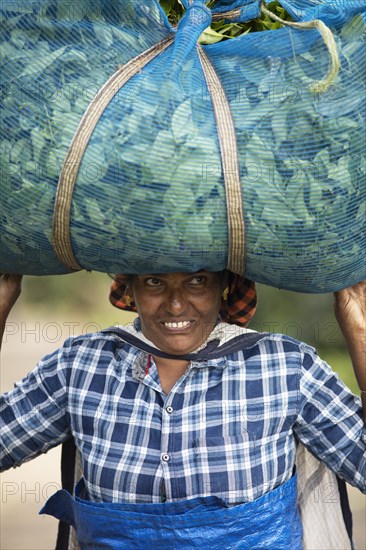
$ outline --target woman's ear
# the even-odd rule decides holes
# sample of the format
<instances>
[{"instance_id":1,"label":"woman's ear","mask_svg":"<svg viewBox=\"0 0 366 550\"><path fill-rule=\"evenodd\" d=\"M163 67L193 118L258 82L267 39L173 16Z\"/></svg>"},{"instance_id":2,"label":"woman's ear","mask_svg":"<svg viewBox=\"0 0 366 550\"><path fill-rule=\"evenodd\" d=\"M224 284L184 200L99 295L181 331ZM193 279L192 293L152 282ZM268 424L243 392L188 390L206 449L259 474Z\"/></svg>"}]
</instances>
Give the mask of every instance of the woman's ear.
<instances>
[{"instance_id":1,"label":"woman's ear","mask_svg":"<svg viewBox=\"0 0 366 550\"><path fill-rule=\"evenodd\" d=\"M129 307L130 306L133 304L134 304L134 297L132 284L132 280L128 279L126 282L125 292L124 292L126 303Z\"/></svg>"},{"instance_id":2,"label":"woman's ear","mask_svg":"<svg viewBox=\"0 0 366 550\"><path fill-rule=\"evenodd\" d=\"M228 271L227 270L223 270L221 274L221 291L224 295L225 291L226 293L227 294L229 290L228 275ZM226 298L227 297L223 298L226 299Z\"/></svg>"}]
</instances>

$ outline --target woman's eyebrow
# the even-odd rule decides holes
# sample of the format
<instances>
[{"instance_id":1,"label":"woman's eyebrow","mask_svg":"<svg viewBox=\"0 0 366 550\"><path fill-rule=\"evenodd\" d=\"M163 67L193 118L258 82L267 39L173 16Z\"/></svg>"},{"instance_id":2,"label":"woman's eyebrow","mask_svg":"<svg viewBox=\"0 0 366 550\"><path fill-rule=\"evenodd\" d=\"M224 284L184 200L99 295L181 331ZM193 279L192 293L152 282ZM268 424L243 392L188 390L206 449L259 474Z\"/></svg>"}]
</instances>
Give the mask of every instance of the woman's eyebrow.
<instances>
[{"instance_id":1,"label":"woman's eyebrow","mask_svg":"<svg viewBox=\"0 0 366 550\"><path fill-rule=\"evenodd\" d=\"M165 273L155 273L153 274L147 273L139 275L144 277L148 276L151 277L155 277L159 278L160 277L168 276L172 273L167 272ZM194 272L189 272L183 273L188 276L193 276L199 273L205 272L208 270L202 269L199 270Z\"/></svg>"}]
</instances>

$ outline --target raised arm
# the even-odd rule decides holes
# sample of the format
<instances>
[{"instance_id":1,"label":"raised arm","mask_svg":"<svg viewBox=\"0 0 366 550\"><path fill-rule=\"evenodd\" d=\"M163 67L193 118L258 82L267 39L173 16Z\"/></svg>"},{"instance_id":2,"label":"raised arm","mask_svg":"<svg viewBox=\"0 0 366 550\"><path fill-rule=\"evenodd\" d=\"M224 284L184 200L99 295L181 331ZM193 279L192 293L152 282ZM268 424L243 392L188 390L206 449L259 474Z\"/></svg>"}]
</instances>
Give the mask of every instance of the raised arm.
<instances>
[{"instance_id":1,"label":"raised arm","mask_svg":"<svg viewBox=\"0 0 366 550\"><path fill-rule=\"evenodd\" d=\"M22 277L21 275L7 274L0 274L0 350L1 348L2 340L5 328L7 318L11 310L19 296L21 291L21 283Z\"/></svg>"},{"instance_id":2,"label":"raised arm","mask_svg":"<svg viewBox=\"0 0 366 550\"><path fill-rule=\"evenodd\" d=\"M366 280L365 280L353 286L335 293L335 314L341 330L346 342L352 362L356 378L361 392L364 418L366 423Z\"/></svg>"}]
</instances>

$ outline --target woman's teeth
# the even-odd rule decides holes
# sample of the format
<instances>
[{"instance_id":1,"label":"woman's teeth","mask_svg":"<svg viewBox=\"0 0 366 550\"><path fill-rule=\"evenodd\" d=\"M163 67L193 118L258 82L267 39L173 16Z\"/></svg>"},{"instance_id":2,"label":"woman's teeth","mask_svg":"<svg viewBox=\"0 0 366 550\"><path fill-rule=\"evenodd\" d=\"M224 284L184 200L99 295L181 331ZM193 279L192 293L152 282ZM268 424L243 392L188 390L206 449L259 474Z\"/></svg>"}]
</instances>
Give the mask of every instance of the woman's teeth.
<instances>
[{"instance_id":1,"label":"woman's teeth","mask_svg":"<svg viewBox=\"0 0 366 550\"><path fill-rule=\"evenodd\" d=\"M165 322L164 325L165 326L168 328L176 329L179 328L184 328L190 325L190 321L184 321L180 322Z\"/></svg>"}]
</instances>

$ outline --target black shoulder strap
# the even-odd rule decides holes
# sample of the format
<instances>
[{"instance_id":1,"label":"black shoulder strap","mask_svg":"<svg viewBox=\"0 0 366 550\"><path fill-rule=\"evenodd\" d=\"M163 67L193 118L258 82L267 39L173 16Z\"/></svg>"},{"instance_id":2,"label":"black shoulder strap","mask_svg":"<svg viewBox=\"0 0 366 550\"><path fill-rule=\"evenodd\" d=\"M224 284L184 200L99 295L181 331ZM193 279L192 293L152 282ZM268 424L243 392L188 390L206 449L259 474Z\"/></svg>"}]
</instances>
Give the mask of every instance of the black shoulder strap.
<instances>
[{"instance_id":1,"label":"black shoulder strap","mask_svg":"<svg viewBox=\"0 0 366 550\"><path fill-rule=\"evenodd\" d=\"M265 337L268 333L249 332L239 335L220 345L220 340L213 340L209 342L205 348L196 353L192 353L184 355L175 355L166 353L156 348L141 340L129 332L117 327L111 327L102 331L105 334L113 334L117 336L123 341L151 354L170 359L181 359L191 361L204 361L219 358L228 354L233 353L252 346Z\"/></svg>"},{"instance_id":2,"label":"black shoulder strap","mask_svg":"<svg viewBox=\"0 0 366 550\"><path fill-rule=\"evenodd\" d=\"M336 476L338 487L340 498L340 502L343 518L348 535L350 539L351 545L353 544L353 520L347 491L347 487L345 481L337 476Z\"/></svg>"},{"instance_id":3,"label":"black shoulder strap","mask_svg":"<svg viewBox=\"0 0 366 550\"><path fill-rule=\"evenodd\" d=\"M73 494L74 488L75 466L76 462L76 448L73 437L71 437L62 444L61 461L61 482L62 488L66 490L71 494ZM68 550L69 546L70 532L70 525L63 522L59 521L56 546L55 550Z\"/></svg>"}]
</instances>

